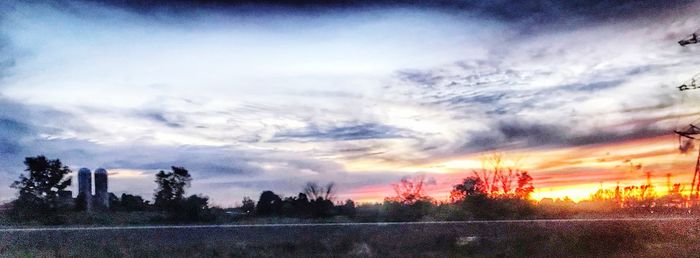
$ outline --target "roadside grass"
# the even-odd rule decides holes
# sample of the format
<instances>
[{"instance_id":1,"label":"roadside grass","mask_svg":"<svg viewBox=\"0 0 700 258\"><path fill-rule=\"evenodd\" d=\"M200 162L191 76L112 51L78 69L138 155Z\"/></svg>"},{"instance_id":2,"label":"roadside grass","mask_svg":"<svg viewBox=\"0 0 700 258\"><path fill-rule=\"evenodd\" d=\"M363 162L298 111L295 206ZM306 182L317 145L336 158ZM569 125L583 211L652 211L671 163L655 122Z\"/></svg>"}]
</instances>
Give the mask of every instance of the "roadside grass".
<instances>
[{"instance_id":1,"label":"roadside grass","mask_svg":"<svg viewBox=\"0 0 700 258\"><path fill-rule=\"evenodd\" d=\"M683 221L615 221L546 223L542 222L456 225L381 225L263 228L235 228L120 230L101 231L31 232L0 233L0 256L5 257L670 257L696 257L700 250L700 220Z\"/></svg>"}]
</instances>

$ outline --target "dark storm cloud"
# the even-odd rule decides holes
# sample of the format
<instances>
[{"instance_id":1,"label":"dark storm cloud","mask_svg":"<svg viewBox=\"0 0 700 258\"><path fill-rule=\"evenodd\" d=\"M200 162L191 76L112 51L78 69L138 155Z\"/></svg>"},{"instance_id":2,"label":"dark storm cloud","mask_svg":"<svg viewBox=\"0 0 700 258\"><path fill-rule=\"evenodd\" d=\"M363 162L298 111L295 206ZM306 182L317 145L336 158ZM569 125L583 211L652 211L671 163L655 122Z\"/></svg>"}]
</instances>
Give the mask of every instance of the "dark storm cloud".
<instances>
[{"instance_id":1,"label":"dark storm cloud","mask_svg":"<svg viewBox=\"0 0 700 258\"><path fill-rule=\"evenodd\" d=\"M662 128L642 126L639 126L632 129L621 132L599 132L578 136L570 137L567 141L568 145L573 146L579 145L603 143L621 141L639 139L658 136L667 135L671 132L667 128Z\"/></svg>"},{"instance_id":2,"label":"dark storm cloud","mask_svg":"<svg viewBox=\"0 0 700 258\"><path fill-rule=\"evenodd\" d=\"M500 121L491 125L489 130L470 133L470 140L463 148L469 151L474 151L489 150L507 147L527 147L553 145L563 145L567 144L567 140L564 128L557 125L544 124L533 122L531 123L519 121Z\"/></svg>"},{"instance_id":3,"label":"dark storm cloud","mask_svg":"<svg viewBox=\"0 0 700 258\"><path fill-rule=\"evenodd\" d=\"M107 4L140 11L148 11L156 9L168 8L177 10L204 7L212 8L223 7L258 6L271 6L298 9L317 9L321 10L330 9L374 8L391 7L407 7L424 8L449 11L469 11L506 20L526 20L545 21L565 17L614 17L653 13L662 8L678 7L693 2L688 0L669 0L665 1L647 0L621 0L617 1L599 0L572 0L566 1L544 0L525 1L505 0L436 0L432 1L410 0L377 0L373 1L359 0L105 0L98 1L87 1Z\"/></svg>"},{"instance_id":4,"label":"dark storm cloud","mask_svg":"<svg viewBox=\"0 0 700 258\"><path fill-rule=\"evenodd\" d=\"M385 125L374 123L363 123L359 124L353 124L333 126L321 126L313 124L299 130L290 130L281 132L276 134L273 141L295 140L304 141L343 141L360 140L377 139L400 138L405 137L405 130Z\"/></svg>"},{"instance_id":5,"label":"dark storm cloud","mask_svg":"<svg viewBox=\"0 0 700 258\"><path fill-rule=\"evenodd\" d=\"M18 103L6 99L0 96L0 156L6 157L17 154L24 149L22 142L36 132L34 127L25 120L29 115L28 109L24 106Z\"/></svg>"},{"instance_id":6,"label":"dark storm cloud","mask_svg":"<svg viewBox=\"0 0 700 258\"><path fill-rule=\"evenodd\" d=\"M472 151L492 150L501 148L546 147L563 147L614 142L660 136L669 134L669 130L664 128L642 125L623 131L602 129L581 133L574 131L575 125L566 126L568 125L547 124L536 122L512 121L499 121L490 126L491 130L471 133L471 139L464 147L465 150Z\"/></svg>"},{"instance_id":7,"label":"dark storm cloud","mask_svg":"<svg viewBox=\"0 0 700 258\"><path fill-rule=\"evenodd\" d=\"M17 140L29 133L29 126L19 121L13 119L5 118L0 117L0 155L7 155L16 154L23 148Z\"/></svg>"}]
</instances>

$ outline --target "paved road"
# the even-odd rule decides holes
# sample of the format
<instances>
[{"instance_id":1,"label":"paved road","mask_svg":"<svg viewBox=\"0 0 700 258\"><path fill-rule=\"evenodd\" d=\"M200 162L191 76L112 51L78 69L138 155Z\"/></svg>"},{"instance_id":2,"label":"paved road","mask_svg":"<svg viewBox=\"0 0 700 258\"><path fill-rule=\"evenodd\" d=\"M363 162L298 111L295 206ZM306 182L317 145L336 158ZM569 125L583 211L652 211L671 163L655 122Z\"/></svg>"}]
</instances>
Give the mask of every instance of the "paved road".
<instances>
[{"instance_id":1,"label":"paved road","mask_svg":"<svg viewBox=\"0 0 700 258\"><path fill-rule=\"evenodd\" d=\"M296 228L311 227L327 227L350 226L378 226L401 225L458 225L481 224L492 224L515 223L520 224L543 223L565 223L588 222L636 222L655 221L659 222L668 221L698 221L700 218L676 217L671 217L667 218L612 218L590 219L549 219L527 220L501 220L479 221L440 221L418 222L383 222L361 223L303 223L281 224L225 224L203 225L158 225L136 226L102 226L40 227L0 228L0 233L23 232L48 231L89 231L112 230L131 230L174 229L205 229L209 228L213 229L218 228L277 228L292 227Z\"/></svg>"}]
</instances>

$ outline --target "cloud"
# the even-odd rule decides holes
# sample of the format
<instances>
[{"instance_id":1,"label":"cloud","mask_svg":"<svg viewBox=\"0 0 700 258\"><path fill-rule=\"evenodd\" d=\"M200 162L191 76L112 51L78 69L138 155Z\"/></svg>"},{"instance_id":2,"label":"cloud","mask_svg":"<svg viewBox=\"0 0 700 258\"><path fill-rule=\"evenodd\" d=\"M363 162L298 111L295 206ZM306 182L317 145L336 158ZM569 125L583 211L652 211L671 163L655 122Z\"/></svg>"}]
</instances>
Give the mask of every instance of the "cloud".
<instances>
[{"instance_id":1,"label":"cloud","mask_svg":"<svg viewBox=\"0 0 700 258\"><path fill-rule=\"evenodd\" d=\"M375 139L404 138L406 134L406 130L401 129L385 125L373 123L360 123L358 124L351 124L340 126L335 125L324 127L314 124L308 126L299 130L284 131L276 134L273 141L290 140L315 141L349 141Z\"/></svg>"},{"instance_id":2,"label":"cloud","mask_svg":"<svg viewBox=\"0 0 700 258\"><path fill-rule=\"evenodd\" d=\"M0 155L10 155L18 153L22 148L21 144L16 140L29 134L29 129L27 125L15 120L6 118L0 118Z\"/></svg>"},{"instance_id":3,"label":"cloud","mask_svg":"<svg viewBox=\"0 0 700 258\"><path fill-rule=\"evenodd\" d=\"M655 10L677 8L687 5L689 1L676 0L659 2L651 0L633 1L606 1L602 0L590 1L564 1L540 0L523 2L519 1L447 0L426 1L410 0L385 0L373 1L351 0L328 1L314 0L254 0L231 0L199 1L186 0L164 1L111 0L109 1L95 1L142 12L147 12L164 9L177 11L208 8L235 7L279 7L289 11L297 10L316 11L324 11L330 9L344 10L351 9L380 8L420 8L456 12L475 12L485 16L492 16L506 20L530 20L534 22L544 22L557 20L566 16L570 18L606 18L610 19L621 16L628 16L644 14L653 14Z\"/></svg>"},{"instance_id":4,"label":"cloud","mask_svg":"<svg viewBox=\"0 0 700 258\"><path fill-rule=\"evenodd\" d=\"M182 123L173 121L174 120L170 118L166 118L166 115L162 113L155 112L151 112L144 114L145 119L146 118L165 125L172 128L180 128L184 126Z\"/></svg>"},{"instance_id":5,"label":"cloud","mask_svg":"<svg viewBox=\"0 0 700 258\"><path fill-rule=\"evenodd\" d=\"M515 120L500 121L493 124L490 130L470 133L472 139L464 146L465 150L474 151L526 148L535 147L565 147L604 143L619 142L636 139L642 139L671 134L668 129L645 125L633 127L630 129L621 129L617 127L610 128L606 130L592 130L578 131L575 129L576 125L546 124L535 121L528 122Z\"/></svg>"},{"instance_id":6,"label":"cloud","mask_svg":"<svg viewBox=\"0 0 700 258\"><path fill-rule=\"evenodd\" d=\"M147 175L174 165L187 167L197 177L192 191L201 191L222 200L270 189L293 193L306 181L334 181L349 190L380 184L386 185L409 173L410 166L485 149L551 148L643 138L671 132L674 117L683 119L699 111L693 103L682 104L682 115L673 110L679 107L674 82L693 74L700 63L690 52L697 46L678 48L676 37L700 24L693 8L665 16L687 5L682 1L539 1L269 1L261 4L244 1L211 1L199 7L188 1L45 2L41 1L2 3L0 30L0 156L0 185L15 179L25 156L43 154L61 159L69 165L134 170ZM138 192L150 194L153 183L139 178ZM134 180L125 177L115 189L122 191Z\"/></svg>"}]
</instances>

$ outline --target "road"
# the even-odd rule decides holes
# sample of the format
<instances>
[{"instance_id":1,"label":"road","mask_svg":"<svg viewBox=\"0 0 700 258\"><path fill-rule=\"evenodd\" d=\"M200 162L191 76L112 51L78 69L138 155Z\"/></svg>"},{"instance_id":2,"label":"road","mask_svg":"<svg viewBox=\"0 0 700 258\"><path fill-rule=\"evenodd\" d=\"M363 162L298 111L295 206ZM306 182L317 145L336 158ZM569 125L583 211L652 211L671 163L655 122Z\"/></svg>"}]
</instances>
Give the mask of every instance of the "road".
<instances>
[{"instance_id":1,"label":"road","mask_svg":"<svg viewBox=\"0 0 700 258\"><path fill-rule=\"evenodd\" d=\"M510 257L517 256L544 257L594 256L599 257L664 257L670 254L677 257L696 257L700 250L700 218L668 217L663 218L567 219L428 222L344 223L184 225L106 226L33 227L0 228L0 257L21 257L25 256L48 257L282 257L326 257L331 256L374 257L434 257L493 256Z\"/></svg>"},{"instance_id":2,"label":"road","mask_svg":"<svg viewBox=\"0 0 700 258\"><path fill-rule=\"evenodd\" d=\"M501 224L506 223L511 224L516 223L521 224L544 223L607 222L656 222L679 221L699 221L700 218L676 217L669 217L665 218L610 218L588 219L547 219L525 220L490 220L486 221L482 220L470 221L436 221L414 222L379 222L357 223L299 223L277 224L219 224L197 225L156 225L134 226L80 226L58 227L29 227L7 228L0 228L0 233L23 232L50 231L89 231L112 230L142 230L165 229L205 229L228 228L255 228L314 227L365 226L389 226L412 225L458 225L481 224Z\"/></svg>"}]
</instances>

